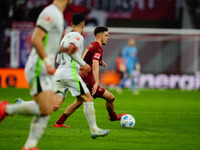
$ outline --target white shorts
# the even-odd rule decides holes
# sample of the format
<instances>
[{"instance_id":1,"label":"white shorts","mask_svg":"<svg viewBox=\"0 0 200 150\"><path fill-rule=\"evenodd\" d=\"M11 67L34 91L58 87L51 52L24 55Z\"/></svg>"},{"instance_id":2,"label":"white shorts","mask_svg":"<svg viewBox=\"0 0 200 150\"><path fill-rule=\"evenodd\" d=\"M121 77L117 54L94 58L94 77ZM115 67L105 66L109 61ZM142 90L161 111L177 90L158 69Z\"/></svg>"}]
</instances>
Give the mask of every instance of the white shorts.
<instances>
[{"instance_id":1,"label":"white shorts","mask_svg":"<svg viewBox=\"0 0 200 150\"><path fill-rule=\"evenodd\" d=\"M55 92L56 90L55 81L54 81L52 76L50 75L41 75L37 77L38 76L36 76L30 80L29 78L29 80L27 79L30 88L30 92L31 96L34 96L43 91L51 90Z\"/></svg>"},{"instance_id":2,"label":"white shorts","mask_svg":"<svg viewBox=\"0 0 200 150\"><path fill-rule=\"evenodd\" d=\"M61 80L57 80L56 83L57 89L56 94L62 96L65 100L65 98L69 89L70 93L71 91L72 96L78 96L83 95L89 92L89 91L86 85L82 79L81 79L78 81L76 81L72 79L65 79Z\"/></svg>"}]
</instances>

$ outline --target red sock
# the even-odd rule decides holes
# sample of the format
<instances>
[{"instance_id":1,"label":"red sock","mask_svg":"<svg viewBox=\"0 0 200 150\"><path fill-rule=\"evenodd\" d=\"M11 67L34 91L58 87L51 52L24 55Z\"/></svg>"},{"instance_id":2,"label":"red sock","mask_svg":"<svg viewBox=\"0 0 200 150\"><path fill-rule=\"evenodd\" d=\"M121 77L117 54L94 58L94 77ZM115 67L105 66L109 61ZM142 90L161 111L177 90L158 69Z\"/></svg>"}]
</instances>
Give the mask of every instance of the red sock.
<instances>
[{"instance_id":1,"label":"red sock","mask_svg":"<svg viewBox=\"0 0 200 150\"><path fill-rule=\"evenodd\" d=\"M64 112L61 117L58 119L57 124L61 124L59 125L63 124L64 124L64 123L68 117L68 114L67 116Z\"/></svg>"},{"instance_id":2,"label":"red sock","mask_svg":"<svg viewBox=\"0 0 200 150\"><path fill-rule=\"evenodd\" d=\"M109 115L111 119L112 120L113 120L117 119L117 115L115 111L114 110L111 114L109 111Z\"/></svg>"}]
</instances>

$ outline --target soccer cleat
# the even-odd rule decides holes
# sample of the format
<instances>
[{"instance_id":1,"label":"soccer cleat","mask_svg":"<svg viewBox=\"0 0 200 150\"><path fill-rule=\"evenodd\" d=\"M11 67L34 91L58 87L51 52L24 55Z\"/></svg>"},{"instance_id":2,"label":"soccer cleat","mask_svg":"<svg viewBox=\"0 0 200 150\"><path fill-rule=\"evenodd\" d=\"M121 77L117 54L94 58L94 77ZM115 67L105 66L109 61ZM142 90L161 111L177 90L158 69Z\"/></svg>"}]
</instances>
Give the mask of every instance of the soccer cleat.
<instances>
[{"instance_id":1,"label":"soccer cleat","mask_svg":"<svg viewBox=\"0 0 200 150\"><path fill-rule=\"evenodd\" d=\"M103 137L109 134L109 130L105 130L98 128L99 129L95 132L91 131L91 136L94 140L95 139L98 137Z\"/></svg>"},{"instance_id":2,"label":"soccer cleat","mask_svg":"<svg viewBox=\"0 0 200 150\"><path fill-rule=\"evenodd\" d=\"M118 114L116 118L111 118L113 119L109 118L110 121L116 121L121 119L123 115L126 115L126 113L121 113L123 114Z\"/></svg>"},{"instance_id":3,"label":"soccer cleat","mask_svg":"<svg viewBox=\"0 0 200 150\"><path fill-rule=\"evenodd\" d=\"M22 150L39 150L37 147L29 149L25 149L23 146Z\"/></svg>"},{"instance_id":4,"label":"soccer cleat","mask_svg":"<svg viewBox=\"0 0 200 150\"><path fill-rule=\"evenodd\" d=\"M25 101L20 98L16 98L15 103L16 105L24 102ZM11 117L15 114L9 116L11 116Z\"/></svg>"},{"instance_id":5,"label":"soccer cleat","mask_svg":"<svg viewBox=\"0 0 200 150\"><path fill-rule=\"evenodd\" d=\"M62 127L63 128L69 128L71 127L64 124L61 124L61 125L56 122L55 121L54 128Z\"/></svg>"},{"instance_id":6,"label":"soccer cleat","mask_svg":"<svg viewBox=\"0 0 200 150\"><path fill-rule=\"evenodd\" d=\"M24 102L25 101L20 98L18 98L15 100L15 104L19 104Z\"/></svg>"},{"instance_id":7,"label":"soccer cleat","mask_svg":"<svg viewBox=\"0 0 200 150\"><path fill-rule=\"evenodd\" d=\"M0 106L0 122L6 117L8 116L5 111L5 108L7 104L10 104L8 102L4 100L5 101L1 101Z\"/></svg>"}]
</instances>

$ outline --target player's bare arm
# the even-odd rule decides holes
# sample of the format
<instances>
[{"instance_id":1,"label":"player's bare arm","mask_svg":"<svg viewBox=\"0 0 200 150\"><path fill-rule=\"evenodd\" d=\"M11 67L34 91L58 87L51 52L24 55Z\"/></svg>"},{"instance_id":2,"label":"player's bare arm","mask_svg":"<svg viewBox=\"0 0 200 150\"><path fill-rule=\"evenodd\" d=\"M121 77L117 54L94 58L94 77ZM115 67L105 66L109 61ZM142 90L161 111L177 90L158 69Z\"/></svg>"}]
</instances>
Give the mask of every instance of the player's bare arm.
<instances>
[{"instance_id":1,"label":"player's bare arm","mask_svg":"<svg viewBox=\"0 0 200 150\"><path fill-rule=\"evenodd\" d=\"M36 49L37 52L40 57L40 58L45 59L43 58L47 57L47 53L46 55L43 42L43 40L45 37L46 33L42 28L38 27L37 26L34 30L31 41L33 45Z\"/></svg>"},{"instance_id":2,"label":"player's bare arm","mask_svg":"<svg viewBox=\"0 0 200 150\"><path fill-rule=\"evenodd\" d=\"M76 53L78 49L75 45L74 43L69 43L71 44L67 47L65 47L61 46L59 50L59 53L64 52L65 52L70 55Z\"/></svg>"},{"instance_id":3,"label":"player's bare arm","mask_svg":"<svg viewBox=\"0 0 200 150\"><path fill-rule=\"evenodd\" d=\"M47 31L45 31L41 28L40 27L36 27L34 30L33 35L31 41L37 52L40 58L43 59L44 62L46 66L47 73L51 74L52 75L54 74L55 70L55 69L52 65L52 64L50 60L45 52L44 44L43 43L43 39L45 38L46 32Z\"/></svg>"},{"instance_id":4,"label":"player's bare arm","mask_svg":"<svg viewBox=\"0 0 200 150\"><path fill-rule=\"evenodd\" d=\"M97 60L93 60L92 68L93 72L93 76L94 76L95 83L92 89L92 95L94 95L95 94L99 84L99 61Z\"/></svg>"}]
</instances>

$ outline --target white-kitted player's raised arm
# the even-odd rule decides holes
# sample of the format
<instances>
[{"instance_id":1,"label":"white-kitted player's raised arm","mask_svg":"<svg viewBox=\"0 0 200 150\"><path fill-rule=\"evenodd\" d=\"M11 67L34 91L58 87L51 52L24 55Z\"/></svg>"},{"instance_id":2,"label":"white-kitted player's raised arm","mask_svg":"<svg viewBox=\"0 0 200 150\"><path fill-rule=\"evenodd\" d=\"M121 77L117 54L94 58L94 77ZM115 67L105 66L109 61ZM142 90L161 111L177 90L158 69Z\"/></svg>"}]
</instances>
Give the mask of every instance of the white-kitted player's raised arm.
<instances>
[{"instance_id":1,"label":"white-kitted player's raised arm","mask_svg":"<svg viewBox=\"0 0 200 150\"><path fill-rule=\"evenodd\" d=\"M66 46L68 47L61 46L59 50L59 53L64 52L65 52L70 55L76 53L78 49L74 44L75 43L70 43Z\"/></svg>"}]
</instances>

